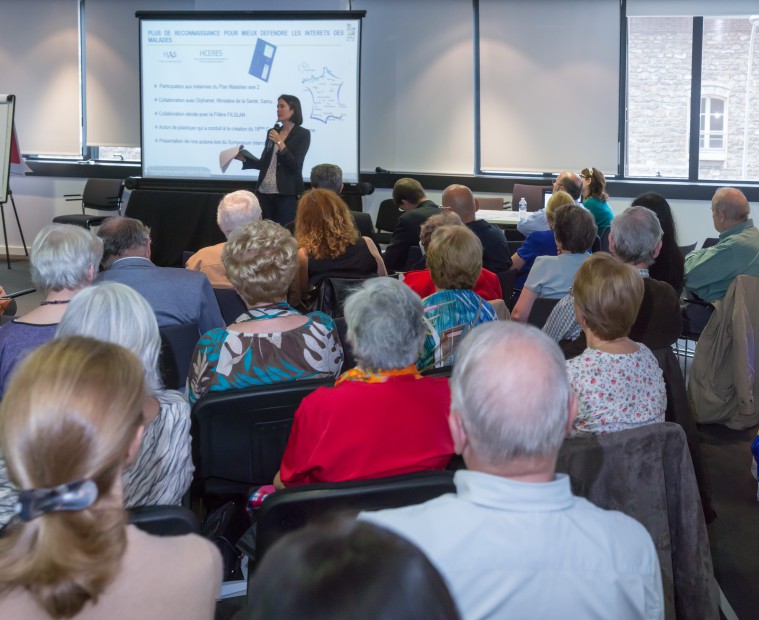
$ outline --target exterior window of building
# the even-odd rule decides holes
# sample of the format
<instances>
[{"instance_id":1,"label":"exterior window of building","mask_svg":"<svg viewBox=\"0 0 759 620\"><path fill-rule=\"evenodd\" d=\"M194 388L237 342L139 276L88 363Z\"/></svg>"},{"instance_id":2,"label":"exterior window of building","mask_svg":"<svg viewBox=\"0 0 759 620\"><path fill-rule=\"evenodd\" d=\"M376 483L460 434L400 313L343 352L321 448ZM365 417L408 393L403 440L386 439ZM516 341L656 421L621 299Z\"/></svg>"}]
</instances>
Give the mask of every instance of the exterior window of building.
<instances>
[{"instance_id":1,"label":"exterior window of building","mask_svg":"<svg viewBox=\"0 0 759 620\"><path fill-rule=\"evenodd\" d=\"M726 107L724 98L710 96L703 96L701 100L699 146L701 158L713 158L724 159L726 137L725 128L726 124L725 111Z\"/></svg>"}]
</instances>

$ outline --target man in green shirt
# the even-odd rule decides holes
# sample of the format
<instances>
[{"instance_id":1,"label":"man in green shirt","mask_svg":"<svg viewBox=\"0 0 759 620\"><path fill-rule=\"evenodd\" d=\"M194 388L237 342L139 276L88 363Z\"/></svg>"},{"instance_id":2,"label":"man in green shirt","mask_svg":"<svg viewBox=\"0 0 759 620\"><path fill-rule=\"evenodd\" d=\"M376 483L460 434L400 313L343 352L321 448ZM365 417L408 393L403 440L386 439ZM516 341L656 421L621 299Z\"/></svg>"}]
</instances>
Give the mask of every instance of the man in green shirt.
<instances>
[{"instance_id":1,"label":"man in green shirt","mask_svg":"<svg viewBox=\"0 0 759 620\"><path fill-rule=\"evenodd\" d=\"M719 242L712 247L691 252L685 260L685 288L706 302L712 302L723 298L735 277L739 275L752 275L759 276L759 232L749 217L750 213L749 203L742 192L734 188L720 188L715 194L712 200L712 215L715 229L719 232Z\"/></svg>"}]
</instances>

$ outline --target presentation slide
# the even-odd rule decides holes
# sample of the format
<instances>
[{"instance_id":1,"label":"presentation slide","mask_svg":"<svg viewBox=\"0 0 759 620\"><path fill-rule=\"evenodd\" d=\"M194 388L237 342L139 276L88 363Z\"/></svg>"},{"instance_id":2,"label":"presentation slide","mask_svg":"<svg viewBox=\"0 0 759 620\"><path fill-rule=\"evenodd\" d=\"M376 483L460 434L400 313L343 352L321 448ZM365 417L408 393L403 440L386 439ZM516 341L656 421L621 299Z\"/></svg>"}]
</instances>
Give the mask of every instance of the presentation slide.
<instances>
[{"instance_id":1,"label":"presentation slide","mask_svg":"<svg viewBox=\"0 0 759 620\"><path fill-rule=\"evenodd\" d=\"M146 177L183 178L257 179L259 170L242 170L242 162L231 158L242 148L260 158L268 131L275 125L277 100L280 94L296 95L302 103L303 127L311 131L311 144L302 170L306 180L313 165L331 162L342 167L345 182L358 182L358 131L360 19L241 20L237 19L144 19L140 20L141 54L142 173Z\"/></svg>"}]
</instances>

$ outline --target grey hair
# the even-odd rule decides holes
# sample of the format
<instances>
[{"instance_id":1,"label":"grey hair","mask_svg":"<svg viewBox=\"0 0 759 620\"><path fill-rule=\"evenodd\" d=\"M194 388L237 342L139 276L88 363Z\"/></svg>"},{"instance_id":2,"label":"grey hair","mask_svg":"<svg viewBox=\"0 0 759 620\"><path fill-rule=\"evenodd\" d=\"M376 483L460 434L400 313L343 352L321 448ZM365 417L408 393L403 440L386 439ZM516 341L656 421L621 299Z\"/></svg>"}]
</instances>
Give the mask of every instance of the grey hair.
<instances>
[{"instance_id":1,"label":"grey hair","mask_svg":"<svg viewBox=\"0 0 759 620\"><path fill-rule=\"evenodd\" d=\"M342 171L340 167L334 164L318 164L312 168L310 175L310 181L312 188L329 189L339 193L343 184L342 177Z\"/></svg>"},{"instance_id":2,"label":"grey hair","mask_svg":"<svg viewBox=\"0 0 759 620\"><path fill-rule=\"evenodd\" d=\"M221 200L217 209L217 224L226 237L235 229L252 221L257 221L262 219L262 213L258 198L252 192L245 190L239 190L226 194Z\"/></svg>"},{"instance_id":3,"label":"grey hair","mask_svg":"<svg viewBox=\"0 0 759 620\"><path fill-rule=\"evenodd\" d=\"M452 411L459 413L474 452L480 460L497 467L502 466L517 458L548 458L555 457L564 440L572 391L564 358L556 342L534 327L514 322L497 322L482 323L467 335L457 352L457 358L451 380Z\"/></svg>"},{"instance_id":4,"label":"grey hair","mask_svg":"<svg viewBox=\"0 0 759 620\"><path fill-rule=\"evenodd\" d=\"M98 228L97 236L102 240L104 249L102 261L104 268L107 268L126 251L140 247L150 247L150 228L138 219L118 216L109 218Z\"/></svg>"},{"instance_id":5,"label":"grey hair","mask_svg":"<svg viewBox=\"0 0 759 620\"><path fill-rule=\"evenodd\" d=\"M30 267L32 280L36 287L45 291L59 291L65 289L76 290L88 284L97 272L103 252L103 243L91 232L86 228L65 224L50 224L42 229L35 237L30 253Z\"/></svg>"},{"instance_id":6,"label":"grey hair","mask_svg":"<svg viewBox=\"0 0 759 620\"><path fill-rule=\"evenodd\" d=\"M424 308L420 297L407 286L394 278L379 277L368 280L356 291L349 296L344 306L344 314L347 325L347 337L359 366L365 370L396 369L405 368L417 360L426 335L423 317Z\"/></svg>"},{"instance_id":7,"label":"grey hair","mask_svg":"<svg viewBox=\"0 0 759 620\"><path fill-rule=\"evenodd\" d=\"M144 297L130 287L120 283L106 281L95 284L77 293L68 305L65 313L56 330L56 338L78 335L120 345L135 354L140 360L145 374L146 388L151 395L162 390L163 386L158 365L161 341L158 325L153 310Z\"/></svg>"},{"instance_id":8,"label":"grey hair","mask_svg":"<svg viewBox=\"0 0 759 620\"><path fill-rule=\"evenodd\" d=\"M652 265L655 261L654 250L663 237L663 231L658 216L651 210L641 206L633 206L628 208L612 219L610 235L613 239L615 256L624 263Z\"/></svg>"},{"instance_id":9,"label":"grey hair","mask_svg":"<svg viewBox=\"0 0 759 620\"><path fill-rule=\"evenodd\" d=\"M716 210L723 213L728 220L739 222L747 220L750 214L750 206L746 197L741 191L736 188L728 187L721 187L715 193L712 200L712 204Z\"/></svg>"}]
</instances>

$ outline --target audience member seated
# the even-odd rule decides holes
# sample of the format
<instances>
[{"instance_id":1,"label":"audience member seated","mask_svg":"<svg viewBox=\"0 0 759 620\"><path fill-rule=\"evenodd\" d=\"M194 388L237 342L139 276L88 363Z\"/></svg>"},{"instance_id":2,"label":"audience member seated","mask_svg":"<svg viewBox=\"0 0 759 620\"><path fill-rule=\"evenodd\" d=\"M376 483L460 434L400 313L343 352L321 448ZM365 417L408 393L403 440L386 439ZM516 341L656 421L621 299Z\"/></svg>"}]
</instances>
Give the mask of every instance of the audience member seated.
<instances>
[{"instance_id":1,"label":"audience member seated","mask_svg":"<svg viewBox=\"0 0 759 620\"><path fill-rule=\"evenodd\" d=\"M227 239L234 229L251 221L257 221L262 218L262 214L258 199L252 192L245 190L238 190L225 195L220 202L217 209L217 225ZM227 277L221 258L224 243L220 243L200 249L187 260L186 268L204 273L207 277L213 288L231 289L232 285Z\"/></svg>"},{"instance_id":2,"label":"audience member seated","mask_svg":"<svg viewBox=\"0 0 759 620\"><path fill-rule=\"evenodd\" d=\"M605 177L602 172L598 169L591 167L582 170L581 174L583 181L583 188L582 192L583 200L583 206L592 213L596 223L599 236L601 236L609 227L614 216L612 211L607 201L609 197L606 191L606 182Z\"/></svg>"},{"instance_id":3,"label":"audience member seated","mask_svg":"<svg viewBox=\"0 0 759 620\"><path fill-rule=\"evenodd\" d=\"M220 555L211 543L195 535L164 537L151 536L129 524L122 503L121 471L136 458L144 425L143 411L145 399L144 370L134 355L117 345L75 336L47 343L25 359L12 379L0 409L3 422L0 438L13 483L21 490L16 516L0 537L0 617L25 619L74 618L81 620L112 618L181 618L191 620L212 620L220 588L222 567Z\"/></svg>"},{"instance_id":4,"label":"audience member seated","mask_svg":"<svg viewBox=\"0 0 759 620\"><path fill-rule=\"evenodd\" d=\"M630 207L612 221L609 242L610 253L621 261L634 267L643 278L644 290L643 298L629 336L633 341L642 343L652 350L669 347L677 341L682 331L679 296L669 284L658 281L649 276L648 266L654 262L662 245L662 228L655 213L643 207ZM560 300L549 316L542 330L558 342L568 360L583 352L587 345L585 337L575 316L574 301L571 292Z\"/></svg>"},{"instance_id":5,"label":"audience member seated","mask_svg":"<svg viewBox=\"0 0 759 620\"><path fill-rule=\"evenodd\" d=\"M444 469L449 463L453 450L447 419L450 397L447 378L421 376L414 365L425 337L422 302L416 294L394 278L371 279L348 298L344 309L348 336L358 366L342 374L333 388L322 387L304 398L297 411L280 470L274 482L276 488L300 484L378 478L434 469Z\"/></svg>"},{"instance_id":6,"label":"audience member seated","mask_svg":"<svg viewBox=\"0 0 759 620\"><path fill-rule=\"evenodd\" d=\"M197 323L201 334L215 328L223 327L224 323L219 306L208 279L201 273L185 269L155 266L150 260L151 250L150 229L139 220L123 217L114 217L107 220L99 228L97 234L103 242L104 248L102 265L105 270L98 275L97 281L115 281L132 287L146 299L154 311L159 327L191 323Z\"/></svg>"},{"instance_id":7,"label":"audience member seated","mask_svg":"<svg viewBox=\"0 0 759 620\"><path fill-rule=\"evenodd\" d=\"M134 464L125 470L123 480L124 503L127 508L150 505L179 505L191 482L193 471L190 430L190 408L185 396L178 391L164 389L159 368L161 340L156 319L146 300L130 287L114 282L104 282L89 287L76 296L63 317L56 333L57 338L80 335L123 346L136 355L142 364L147 392L143 409L143 421L145 428L139 453Z\"/></svg>"},{"instance_id":8,"label":"audience member seated","mask_svg":"<svg viewBox=\"0 0 759 620\"><path fill-rule=\"evenodd\" d=\"M350 278L363 278L379 275L387 275L384 263L377 247L370 238L360 236L347 206L334 191L323 189L315 189L305 193L298 202L295 224L298 245L299 285L302 292L318 286L322 280L329 277Z\"/></svg>"},{"instance_id":9,"label":"audience member seated","mask_svg":"<svg viewBox=\"0 0 759 620\"><path fill-rule=\"evenodd\" d=\"M490 304L472 290L482 269L482 247L478 238L467 228L460 226L444 226L433 232L427 253L427 264L437 291L424 299L424 319L427 331L422 350L416 365L421 370L452 365L455 359L455 352L462 339L472 328L481 323L498 320L496 312Z\"/></svg>"},{"instance_id":10,"label":"audience member seated","mask_svg":"<svg viewBox=\"0 0 759 620\"><path fill-rule=\"evenodd\" d=\"M549 229L544 231L537 231L530 233L512 257L512 268L519 271L514 284L514 290L521 290L533 265L536 258L540 256L557 256L558 251L553 230L555 212L561 206L575 204L572 198L567 192L558 191L550 197L545 208L545 213Z\"/></svg>"},{"instance_id":11,"label":"audience member seated","mask_svg":"<svg viewBox=\"0 0 759 620\"><path fill-rule=\"evenodd\" d=\"M404 538L372 524L344 518L325 523L309 526L288 535L274 545L264 557L250 583L252 605L236 616L234 620L330 620L346 618L459 620L460 616L442 577L423 553Z\"/></svg>"},{"instance_id":12,"label":"audience member seated","mask_svg":"<svg viewBox=\"0 0 759 620\"><path fill-rule=\"evenodd\" d=\"M535 328L505 321L476 327L462 344L451 380L452 402L449 420L456 452L462 455L467 469L455 472L456 494L448 494L419 505L360 514L360 518L391 529L418 546L441 572L463 617L472 620L491 618L663 618L663 589L656 549L644 526L620 512L603 510L572 494L569 476L555 473L557 455L578 407L568 380L564 360L557 345Z\"/></svg>"},{"instance_id":13,"label":"audience member seated","mask_svg":"<svg viewBox=\"0 0 759 620\"><path fill-rule=\"evenodd\" d=\"M514 320L526 322L529 318L535 300L540 297L559 299L568 293L575 274L586 258L596 238L597 228L591 214L585 209L576 205L563 205L556 210L554 216L554 234L558 252L558 256L541 256L536 258L510 317Z\"/></svg>"},{"instance_id":14,"label":"audience member seated","mask_svg":"<svg viewBox=\"0 0 759 620\"><path fill-rule=\"evenodd\" d=\"M429 245L433 232L443 226L462 225L460 217L452 211L445 211L439 214L431 216L421 227L420 238L420 246L423 254ZM434 293L436 289L429 270L425 268L406 272L403 276L403 282L418 294L421 298L425 298ZM474 292L487 301L502 299L502 294L500 281L497 275L483 268L474 286ZM422 263L426 266L426 260L423 256Z\"/></svg>"},{"instance_id":15,"label":"audience member seated","mask_svg":"<svg viewBox=\"0 0 759 620\"><path fill-rule=\"evenodd\" d=\"M441 210L435 203L428 199L423 188L419 182L411 178L400 178L394 185L392 196L394 202L404 212L399 218L391 239L383 255L383 259L387 269L397 271L405 271L409 249L418 243L421 225L432 215L439 214Z\"/></svg>"},{"instance_id":16,"label":"audience member seated","mask_svg":"<svg viewBox=\"0 0 759 620\"><path fill-rule=\"evenodd\" d=\"M645 345L632 341L628 336L641 304L644 289L643 280L634 268L605 253L598 253L589 258L578 270L572 290L576 316L586 337L588 347L583 353L567 362L570 380L578 399L578 414L574 424L575 433L603 433L623 430L646 424L665 421L666 391L662 372L655 357Z\"/></svg>"},{"instance_id":17,"label":"audience member seated","mask_svg":"<svg viewBox=\"0 0 759 620\"><path fill-rule=\"evenodd\" d=\"M575 204L581 205L581 201L583 184L581 177L574 172L568 171L564 171L558 174L552 185L552 192L556 193L560 191L565 191L571 196ZM549 230L545 206L537 211L527 214L524 218L520 219L517 225L517 230L526 237L533 232Z\"/></svg>"},{"instance_id":18,"label":"audience member seated","mask_svg":"<svg viewBox=\"0 0 759 620\"><path fill-rule=\"evenodd\" d=\"M90 231L78 226L62 224L52 224L43 228L34 239L30 253L30 267L32 282L45 296L40 306L4 325L0 330L0 399L17 362L32 349L52 339L58 323L66 310L66 305L79 290L91 283L97 271L103 251L102 244Z\"/></svg>"},{"instance_id":19,"label":"audience member seated","mask_svg":"<svg viewBox=\"0 0 759 620\"><path fill-rule=\"evenodd\" d=\"M342 351L332 318L320 312L304 315L287 304L286 299L289 286L298 270L296 240L286 229L272 221L264 220L245 225L234 230L221 253L226 272L235 289L248 307L248 311L229 327L211 330L201 337L195 350L188 377L188 396L191 404L209 392L230 390L301 379L337 376L342 363Z\"/></svg>"},{"instance_id":20,"label":"audience member seated","mask_svg":"<svg viewBox=\"0 0 759 620\"><path fill-rule=\"evenodd\" d=\"M337 164L318 164L312 168L310 175L311 189L325 189L333 191L338 195L342 193L344 187L342 170ZM353 219L360 236L368 237L376 244L375 231L373 222L369 213L358 212L349 208L349 213Z\"/></svg>"},{"instance_id":21,"label":"audience member seated","mask_svg":"<svg viewBox=\"0 0 759 620\"><path fill-rule=\"evenodd\" d=\"M512 265L508 243L502 229L485 220L478 220L475 215L478 208L472 192L467 186L455 184L449 186L444 190L441 201L443 210L452 211L458 215L462 221L479 239L483 248L483 268L495 273L501 273L507 271Z\"/></svg>"},{"instance_id":22,"label":"audience member seated","mask_svg":"<svg viewBox=\"0 0 759 620\"><path fill-rule=\"evenodd\" d=\"M679 247L675 223L670 206L664 197L656 193L650 192L642 195L634 199L630 206L638 206L646 208L654 212L659 220L663 233L661 250L653 264L648 267L650 277L658 281L665 282L672 286L679 297L682 292L684 283L684 257Z\"/></svg>"}]
</instances>

